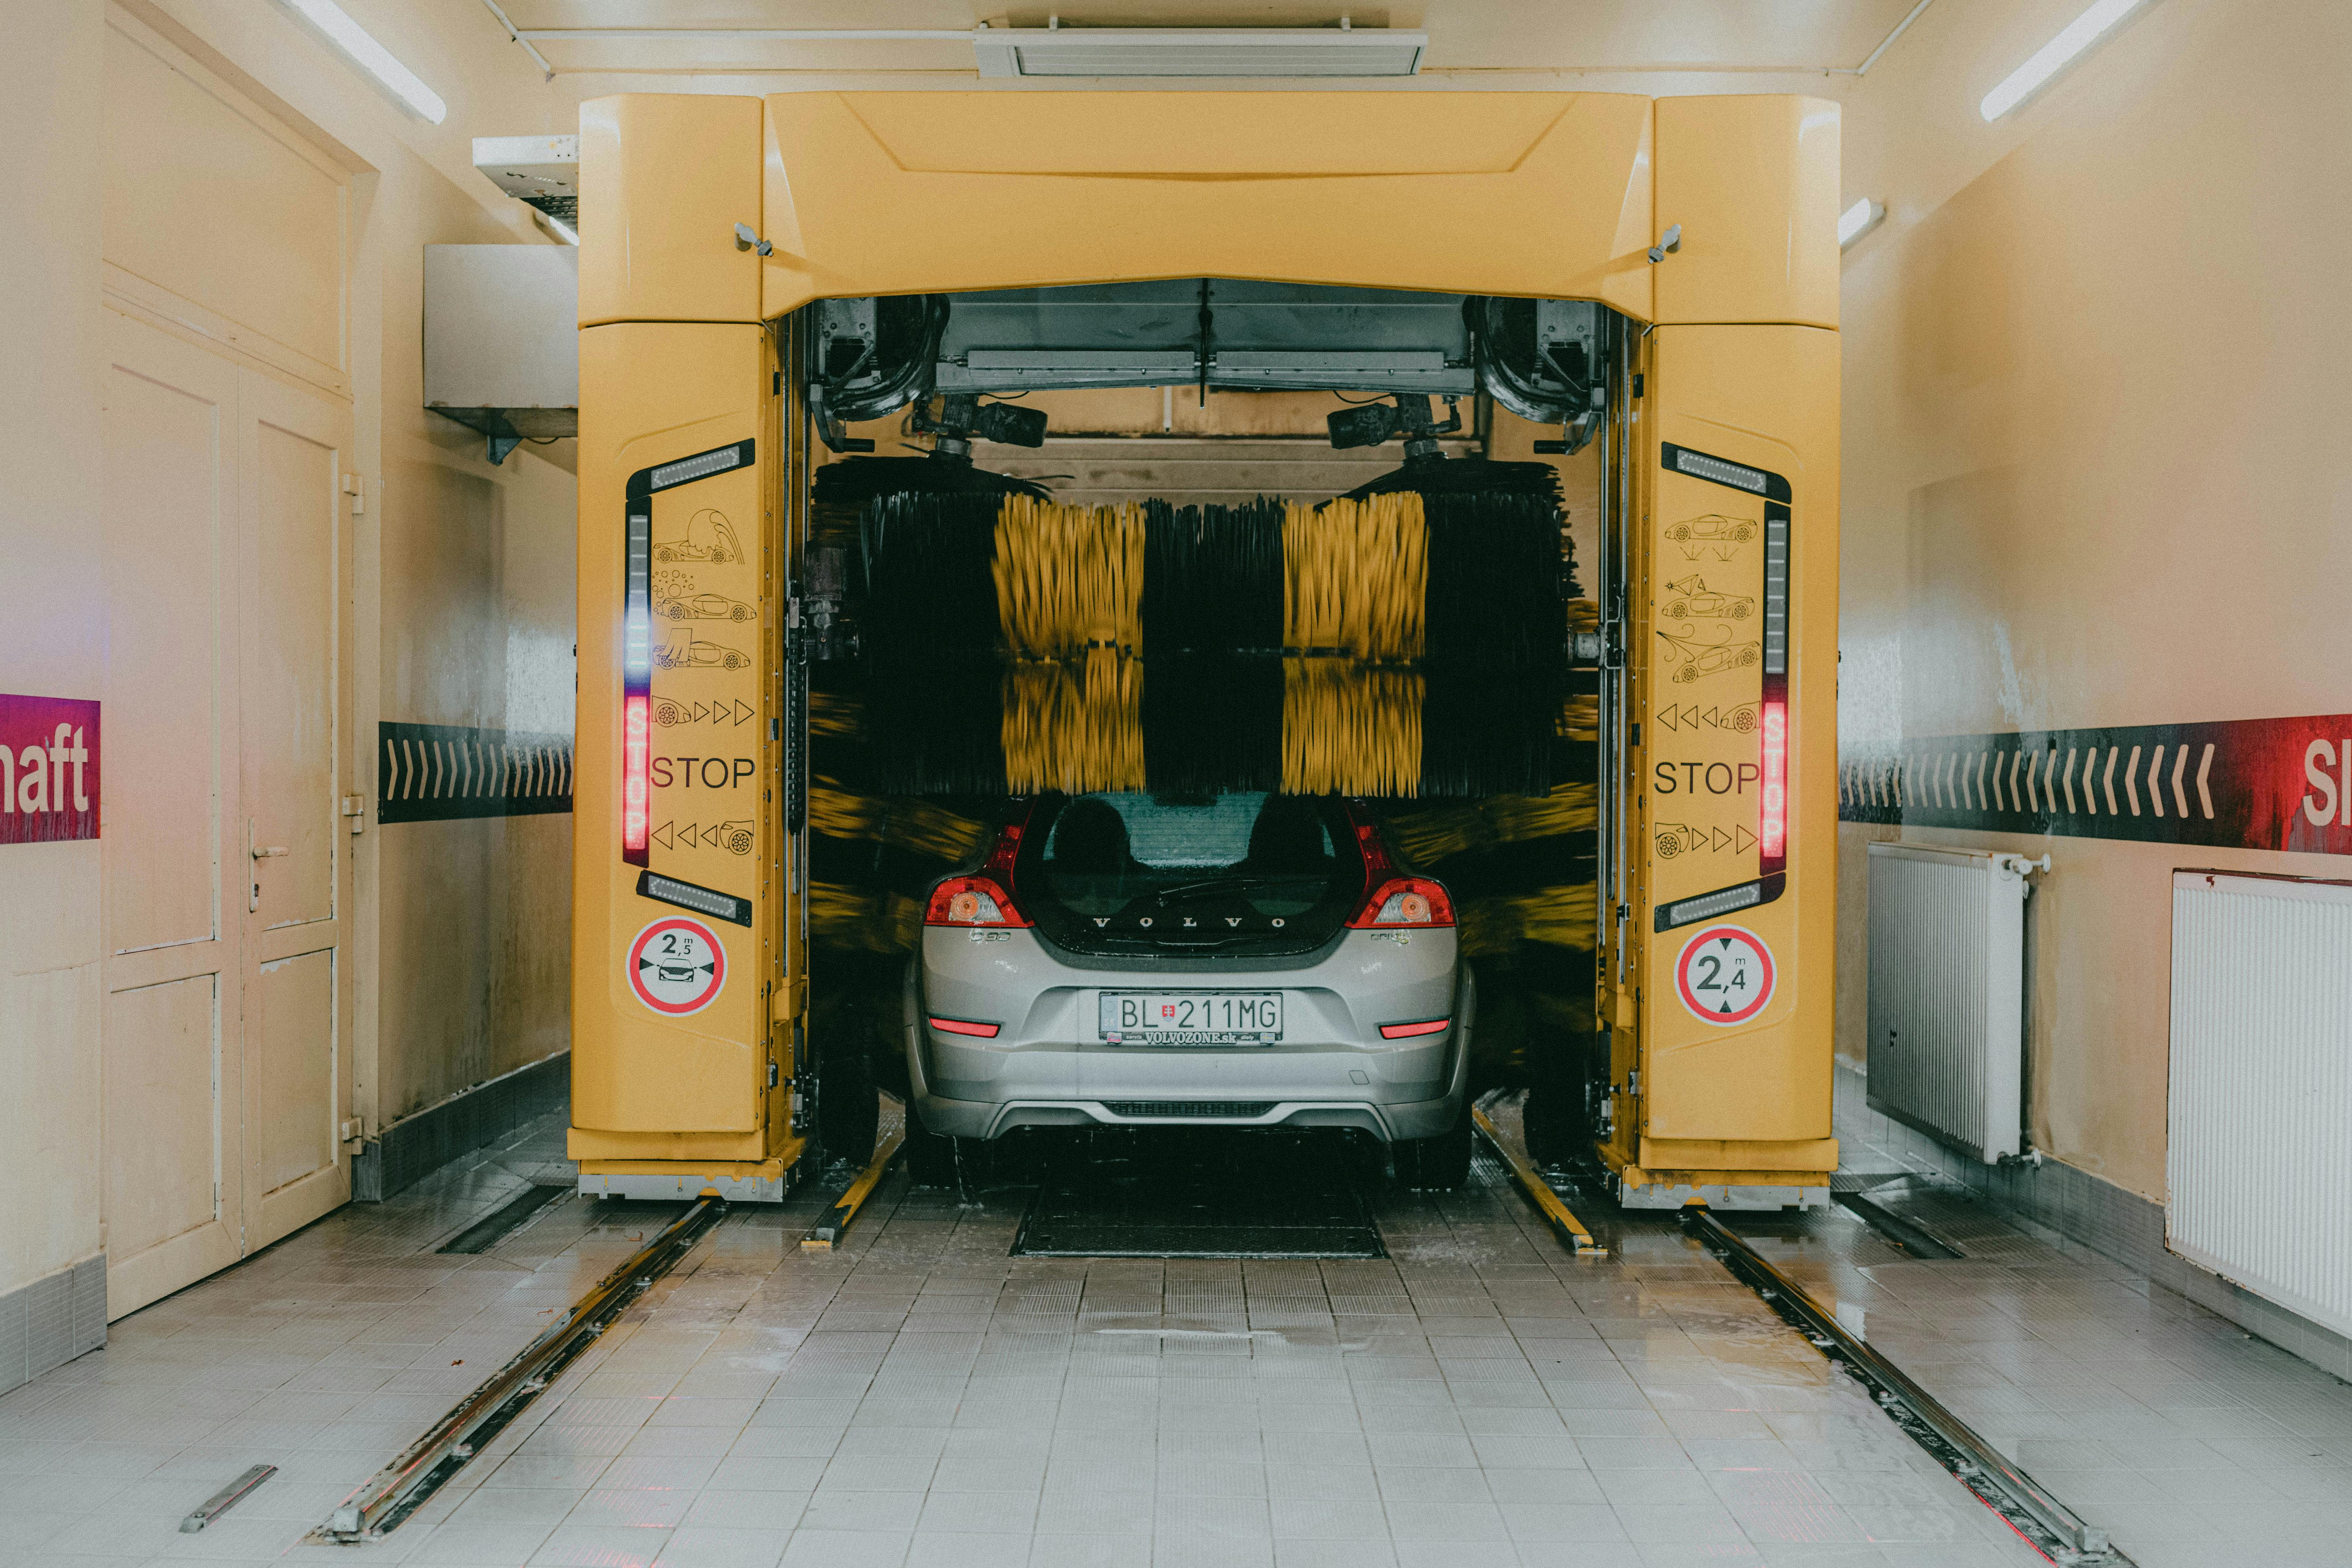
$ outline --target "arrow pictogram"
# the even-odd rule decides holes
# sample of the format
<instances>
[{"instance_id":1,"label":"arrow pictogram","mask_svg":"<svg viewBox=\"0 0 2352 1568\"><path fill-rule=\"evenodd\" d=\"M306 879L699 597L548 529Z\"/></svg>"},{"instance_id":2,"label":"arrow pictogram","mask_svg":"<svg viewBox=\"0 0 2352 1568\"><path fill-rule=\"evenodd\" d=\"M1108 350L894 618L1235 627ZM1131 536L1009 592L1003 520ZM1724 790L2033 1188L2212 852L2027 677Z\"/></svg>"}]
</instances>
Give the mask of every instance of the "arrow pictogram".
<instances>
[{"instance_id":1,"label":"arrow pictogram","mask_svg":"<svg viewBox=\"0 0 2352 1568\"><path fill-rule=\"evenodd\" d=\"M673 847L671 837L673 831L673 823L666 822L652 830L649 836L652 842L667 850Z\"/></svg>"}]
</instances>

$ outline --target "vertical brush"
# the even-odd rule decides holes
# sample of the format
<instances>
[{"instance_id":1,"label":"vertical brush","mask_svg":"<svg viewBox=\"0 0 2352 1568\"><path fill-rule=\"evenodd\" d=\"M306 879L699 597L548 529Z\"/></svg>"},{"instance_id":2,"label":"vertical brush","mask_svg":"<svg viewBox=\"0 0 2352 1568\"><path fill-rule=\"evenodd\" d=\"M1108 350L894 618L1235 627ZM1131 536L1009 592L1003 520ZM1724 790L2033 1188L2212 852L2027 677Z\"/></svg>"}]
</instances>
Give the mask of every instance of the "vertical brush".
<instances>
[{"instance_id":1,"label":"vertical brush","mask_svg":"<svg viewBox=\"0 0 2352 1568\"><path fill-rule=\"evenodd\" d=\"M1287 508L1283 525L1286 588L1285 646L1295 652L1341 653L1359 659L1387 661L1417 659L1424 649L1429 535L1418 495L1381 495L1361 502L1339 500L1319 509L1295 502Z\"/></svg>"},{"instance_id":2,"label":"vertical brush","mask_svg":"<svg viewBox=\"0 0 2352 1568\"><path fill-rule=\"evenodd\" d=\"M1001 731L1008 789L1013 792L1141 789L1145 781L1142 731L1142 614L1146 529L1141 507L1068 507L1017 497L1008 499L996 525L992 578L1005 648L1012 660L1002 683Z\"/></svg>"},{"instance_id":3,"label":"vertical brush","mask_svg":"<svg viewBox=\"0 0 2352 1568\"><path fill-rule=\"evenodd\" d=\"M1146 558L1142 615L1145 643L1150 651L1142 699L1147 775L1156 794L1197 796L1221 790L1274 790L1280 786L1282 763L1284 579L1283 503L1262 498L1246 505L1173 508L1160 501L1146 502Z\"/></svg>"},{"instance_id":4,"label":"vertical brush","mask_svg":"<svg viewBox=\"0 0 2352 1568\"><path fill-rule=\"evenodd\" d=\"M1141 709L1145 670L1138 661L1101 647L1075 661L1016 662L1003 676L1003 744L1006 789L1013 794L1141 790L1146 784Z\"/></svg>"},{"instance_id":5,"label":"vertical brush","mask_svg":"<svg viewBox=\"0 0 2352 1568\"><path fill-rule=\"evenodd\" d=\"M1431 792L1449 795L1541 794L1553 784L1558 765L1554 743L1565 694L1567 620L1564 591L1571 578L1556 497L1536 491L1497 490L1485 493L1442 491L1423 497L1429 532L1429 707L1424 726L1424 778Z\"/></svg>"},{"instance_id":6,"label":"vertical brush","mask_svg":"<svg viewBox=\"0 0 2352 1568\"><path fill-rule=\"evenodd\" d=\"M1220 656L1247 651L1263 654L1279 650L1284 641L1284 508L1281 502L1262 498L1246 505L1174 508L1158 500L1145 503L1146 556L1142 613L1145 638L1155 658L1175 652Z\"/></svg>"},{"instance_id":7,"label":"vertical brush","mask_svg":"<svg viewBox=\"0 0 2352 1568\"><path fill-rule=\"evenodd\" d=\"M888 795L1002 791L1003 766L996 674L998 608L992 575L1000 492L906 494L877 498L866 508L864 533L867 584L862 642L866 677L870 761L877 787Z\"/></svg>"},{"instance_id":8,"label":"vertical brush","mask_svg":"<svg viewBox=\"0 0 2352 1568\"><path fill-rule=\"evenodd\" d=\"M1340 658L1293 657L1284 659L1282 789L1288 794L1409 797L1423 794L1423 677L1416 671Z\"/></svg>"},{"instance_id":9,"label":"vertical brush","mask_svg":"<svg viewBox=\"0 0 2352 1568\"><path fill-rule=\"evenodd\" d=\"M1056 659L1075 658L1092 648L1110 648L1130 657L1141 652L1146 530L1142 508L1130 503L1113 508L1065 506L1019 496L1007 498L994 527L994 550L992 572L997 614L1007 650L1015 658Z\"/></svg>"}]
</instances>

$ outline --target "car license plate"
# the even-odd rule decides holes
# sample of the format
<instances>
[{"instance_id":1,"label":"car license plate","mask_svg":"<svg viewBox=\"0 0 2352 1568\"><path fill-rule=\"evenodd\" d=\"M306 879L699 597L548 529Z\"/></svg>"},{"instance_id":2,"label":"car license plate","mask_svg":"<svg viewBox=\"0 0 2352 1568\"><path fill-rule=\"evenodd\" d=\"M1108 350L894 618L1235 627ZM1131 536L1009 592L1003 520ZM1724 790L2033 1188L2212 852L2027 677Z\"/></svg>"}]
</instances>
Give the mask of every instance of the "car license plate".
<instances>
[{"instance_id":1,"label":"car license plate","mask_svg":"<svg viewBox=\"0 0 2352 1568\"><path fill-rule=\"evenodd\" d=\"M1107 1043L1172 1047L1253 1045L1276 1042L1282 1038L1282 995L1277 993L1105 993L1100 994L1100 1037Z\"/></svg>"}]
</instances>

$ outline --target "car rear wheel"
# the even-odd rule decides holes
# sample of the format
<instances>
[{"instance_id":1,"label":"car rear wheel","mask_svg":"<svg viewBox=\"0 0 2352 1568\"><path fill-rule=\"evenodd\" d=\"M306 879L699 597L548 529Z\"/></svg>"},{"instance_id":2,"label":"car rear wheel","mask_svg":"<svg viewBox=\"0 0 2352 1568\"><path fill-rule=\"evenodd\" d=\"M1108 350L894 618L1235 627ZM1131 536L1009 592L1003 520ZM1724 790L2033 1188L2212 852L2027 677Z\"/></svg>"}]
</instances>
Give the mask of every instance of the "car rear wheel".
<instances>
[{"instance_id":1,"label":"car rear wheel","mask_svg":"<svg viewBox=\"0 0 2352 1568\"><path fill-rule=\"evenodd\" d=\"M916 1185L953 1188L968 1197L985 1184L992 1155L991 1144L981 1139L953 1137L934 1132L921 1124L919 1113L909 1106L905 1141L909 1175Z\"/></svg>"},{"instance_id":2,"label":"car rear wheel","mask_svg":"<svg viewBox=\"0 0 2352 1568\"><path fill-rule=\"evenodd\" d=\"M956 1179L953 1139L931 1131L922 1125L919 1113L909 1105L904 1142L910 1178L918 1186L953 1186Z\"/></svg>"},{"instance_id":3,"label":"car rear wheel","mask_svg":"<svg viewBox=\"0 0 2352 1568\"><path fill-rule=\"evenodd\" d=\"M1444 1131L1426 1138L1396 1141L1391 1147L1398 1182L1407 1188L1452 1190L1466 1183L1471 1163L1473 1130L1466 1098L1454 1123Z\"/></svg>"}]
</instances>

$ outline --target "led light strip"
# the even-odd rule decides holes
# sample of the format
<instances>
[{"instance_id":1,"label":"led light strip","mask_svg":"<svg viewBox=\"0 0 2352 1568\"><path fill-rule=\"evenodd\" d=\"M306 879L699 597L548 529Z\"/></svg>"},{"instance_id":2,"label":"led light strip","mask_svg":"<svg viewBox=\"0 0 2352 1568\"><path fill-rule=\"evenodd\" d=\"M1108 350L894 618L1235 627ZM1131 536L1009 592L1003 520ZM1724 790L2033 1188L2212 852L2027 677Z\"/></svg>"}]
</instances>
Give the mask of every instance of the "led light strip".
<instances>
[{"instance_id":1,"label":"led light strip","mask_svg":"<svg viewBox=\"0 0 2352 1568\"><path fill-rule=\"evenodd\" d=\"M650 496L629 506L625 536L625 580L623 632L624 706L623 716L622 833L624 862L641 867L647 865L649 804L649 712L651 658L649 577L650 552Z\"/></svg>"},{"instance_id":2,"label":"led light strip","mask_svg":"<svg viewBox=\"0 0 2352 1568\"><path fill-rule=\"evenodd\" d=\"M751 462L752 443L748 441L699 454L652 468L649 479L649 490L657 491L745 466Z\"/></svg>"},{"instance_id":3,"label":"led light strip","mask_svg":"<svg viewBox=\"0 0 2352 1568\"><path fill-rule=\"evenodd\" d=\"M744 440L633 473L625 485L622 651L623 695L622 734L622 860L641 868L649 865L650 691L653 669L650 602L651 516L654 493L752 464L755 443ZM639 893L673 903L684 900L646 892L647 879L640 878ZM749 924L748 904L729 895L715 895L743 906L741 923Z\"/></svg>"},{"instance_id":4,"label":"led light strip","mask_svg":"<svg viewBox=\"0 0 2352 1568\"><path fill-rule=\"evenodd\" d=\"M1656 907L1654 927L1660 932L1776 900L1785 890L1789 807L1789 628L1792 489L1783 476L1668 443L1662 443L1661 464L1669 470L1764 498L1760 702L1759 706L1759 875L1754 880Z\"/></svg>"}]
</instances>

